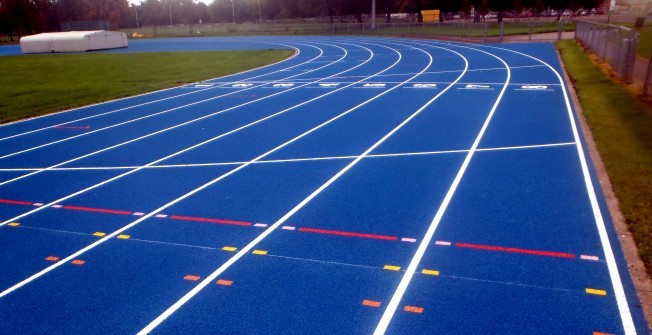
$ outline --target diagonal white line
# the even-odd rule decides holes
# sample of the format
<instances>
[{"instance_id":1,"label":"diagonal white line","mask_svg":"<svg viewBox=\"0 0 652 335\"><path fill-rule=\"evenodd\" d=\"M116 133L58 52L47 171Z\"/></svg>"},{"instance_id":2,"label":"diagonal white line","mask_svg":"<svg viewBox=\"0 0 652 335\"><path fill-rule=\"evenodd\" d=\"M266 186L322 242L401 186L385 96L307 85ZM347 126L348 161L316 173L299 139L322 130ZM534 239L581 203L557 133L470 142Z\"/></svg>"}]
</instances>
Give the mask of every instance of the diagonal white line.
<instances>
[{"instance_id":1,"label":"diagonal white line","mask_svg":"<svg viewBox=\"0 0 652 335\"><path fill-rule=\"evenodd\" d=\"M247 162L242 161L236 161L232 162L222 162L206 163L184 164L156 165L144 166L109 166L57 168L52 168L51 171L74 171L97 170L124 170L141 168L150 169L175 168L196 167L205 167L220 166L239 165ZM457 153L467 153L470 149L461 149L457 150L429 151L380 154L370 154L365 158L380 158L391 157L412 156L435 155ZM564 142L560 143L501 147L483 148L479 148L475 151L481 152L504 151L545 148L549 147L570 146L575 146L576 142ZM255 162L255 164L265 164L286 163L310 161L337 160L355 159L358 156L327 156L323 157L292 158L288 159L262 160ZM0 172L14 172L37 171L43 168L0 168Z\"/></svg>"},{"instance_id":2,"label":"diagonal white line","mask_svg":"<svg viewBox=\"0 0 652 335\"><path fill-rule=\"evenodd\" d=\"M148 334L213 281L222 273L246 254L293 215L324 190L337 180L381 144L415 117L452 87L456 83L453 83L438 94L397 126L345 167L298 204L296 206L247 245L195 287L138 333L140 335ZM420 73L409 79L402 84L384 92L379 97L397 88L415 78L431 66L433 61L432 56L428 53L420 49L414 48L427 54L430 59L428 66ZM453 52L463 58L466 64L465 69L468 68L468 63L464 57L458 53L454 51L443 48L442 49ZM466 73L462 72L458 80Z\"/></svg>"},{"instance_id":3,"label":"diagonal white line","mask_svg":"<svg viewBox=\"0 0 652 335\"><path fill-rule=\"evenodd\" d=\"M411 281L416 270L428 247L440 222L453 196L467 169L494 114L508 86L511 76L508 64L498 57L487 52L472 48L467 48L485 53L496 58L504 64L507 71L507 77L502 89L474 142L447 192L434 217L419 245L415 254L409 264L398 286L386 308L374 332L375 335L379 335L385 333Z\"/></svg>"}]
</instances>

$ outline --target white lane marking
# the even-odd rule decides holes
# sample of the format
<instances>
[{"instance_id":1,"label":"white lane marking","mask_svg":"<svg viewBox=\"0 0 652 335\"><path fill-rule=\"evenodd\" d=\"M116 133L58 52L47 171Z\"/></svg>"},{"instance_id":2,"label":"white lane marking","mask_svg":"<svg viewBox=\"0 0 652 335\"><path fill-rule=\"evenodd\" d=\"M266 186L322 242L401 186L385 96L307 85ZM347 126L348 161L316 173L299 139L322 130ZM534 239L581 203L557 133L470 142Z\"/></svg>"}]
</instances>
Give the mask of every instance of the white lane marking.
<instances>
[{"instance_id":1,"label":"white lane marking","mask_svg":"<svg viewBox=\"0 0 652 335\"><path fill-rule=\"evenodd\" d=\"M237 161L233 162L218 162L210 163L178 164L142 166L126 166L82 167L56 168L49 169L52 171L73 171L96 170L124 170L141 168L148 169L180 168L191 167L206 167L221 166L238 165L246 163L242 161ZM563 142L559 143L501 147L481 148L477 149L478 152L505 151L531 149L566 146L575 146L575 142ZM380 158L391 157L412 156L435 155L457 153L467 153L469 149L461 149L459 150L431 151L398 153L378 154L370 154L365 158ZM266 164L287 163L311 161L336 160L355 159L356 156L327 156L323 157L296 158L288 159L262 160L253 164ZM36 171L44 169L42 168L0 168L0 172L15 172Z\"/></svg>"},{"instance_id":2,"label":"white lane marking","mask_svg":"<svg viewBox=\"0 0 652 335\"><path fill-rule=\"evenodd\" d=\"M303 87L312 84L307 82L306 84L299 86L250 101L231 107L209 114L169 127L120 143L71 159L31 173L16 177L12 179L0 182L0 186L20 180L45 171L89 157L130 143L136 142L145 138L149 137L174 129L217 115L263 100ZM340 61L346 57L346 51L344 56L338 60L330 64L314 69L315 71L322 68L327 67ZM356 68L356 66L337 74L349 71ZM241 90L229 94L240 92L245 90ZM326 94L316 98L320 98L329 94ZM336 92L335 90L330 93Z\"/></svg>"},{"instance_id":3,"label":"white lane marking","mask_svg":"<svg viewBox=\"0 0 652 335\"><path fill-rule=\"evenodd\" d=\"M460 90L493 90L493 89L490 85L478 84L468 84L463 87L457 89Z\"/></svg>"},{"instance_id":4,"label":"white lane marking","mask_svg":"<svg viewBox=\"0 0 652 335\"><path fill-rule=\"evenodd\" d=\"M436 213L432 221L415 254L409 264L398 286L386 308L374 332L375 335L379 335L385 333L405 293L420 262L424 255L445 212L458 186L461 181L472 158L477 149L484 134L508 86L511 76L508 64L504 62L501 58L484 51L471 48L467 49L476 50L496 58L503 63L507 71L507 76L506 81L500 93L486 119L471 148L468 153Z\"/></svg>"},{"instance_id":5,"label":"white lane marking","mask_svg":"<svg viewBox=\"0 0 652 335\"><path fill-rule=\"evenodd\" d=\"M149 333L192 298L238 260L246 254L293 215L324 190L354 166L373 150L379 146L391 136L400 129L451 88L452 84L443 90L378 141L355 159L312 193L250 243L211 274L203 281L195 287L138 333L140 335L148 334ZM386 91L371 99L374 100L400 87L400 85ZM420 50L428 55L430 60L426 68L422 72L432 65L433 59L431 55L424 51ZM451 50L446 50L452 52L463 58L466 64L465 69L468 68L468 62L463 56L456 52ZM408 79L403 85L420 74L416 74L413 78ZM457 78L459 80L465 72Z\"/></svg>"},{"instance_id":6,"label":"white lane marking","mask_svg":"<svg viewBox=\"0 0 652 335\"><path fill-rule=\"evenodd\" d=\"M438 87L436 83L416 83L418 84L414 84L410 87L403 87L406 88L425 89L431 89L436 88Z\"/></svg>"},{"instance_id":7,"label":"white lane marking","mask_svg":"<svg viewBox=\"0 0 652 335\"><path fill-rule=\"evenodd\" d=\"M175 98L204 91L205 90L198 90L196 91L164 98L126 107L111 111L73 120L40 128L6 137L0 139L0 141L25 135L48 129L55 127L77 122L125 110L150 104ZM177 89L180 87L174 87L141 94L134 96L103 102L82 107L44 115L0 125L0 127L47 117L60 114L111 103L128 99L136 98L171 90ZM301 50L293 46L284 44L278 44L295 49L295 53L290 58L268 65L258 68L248 70L212 79L209 80L221 79L243 74L254 71L263 69L268 67L275 66L293 59L299 55ZM241 80L239 81L243 81L282 71L280 70L279 70ZM290 68L305 64L311 60L289 67ZM303 46L307 44L299 44Z\"/></svg>"},{"instance_id":8,"label":"white lane marking","mask_svg":"<svg viewBox=\"0 0 652 335\"><path fill-rule=\"evenodd\" d=\"M522 84L521 89L528 90L544 90L549 88L545 85L523 85Z\"/></svg>"},{"instance_id":9,"label":"white lane marking","mask_svg":"<svg viewBox=\"0 0 652 335\"><path fill-rule=\"evenodd\" d=\"M1 298L37 279L71 260L100 245L145 220L160 213L160 212L218 182L243 169L255 162L280 149L335 121L349 113L390 92L386 91L340 114L292 139L261 155L246 163L241 165L218 177L158 208L136 220L74 253L16 284L0 293ZM57 200L58 201L65 200L100 186L120 177L118 176ZM397 52L399 56L398 60L388 67L377 73L382 73L388 71L399 63L401 59L401 55ZM373 52L367 48L362 47L371 53L368 62L373 58ZM25 216L38 210L34 210L19 216L21 217ZM317 99L314 98L300 104L304 104ZM364 62L350 69L350 70L363 65ZM133 170L122 175L126 175L138 170ZM45 208L55 202L53 202L39 209ZM334 91L324 94L327 95L334 93ZM8 222L0 224L1 226L10 222ZM262 233L267 234L268 229ZM166 158L151 163L153 164ZM204 144L200 143L194 147ZM195 147L185 149L189 150ZM381 46L390 49L389 47Z\"/></svg>"},{"instance_id":10,"label":"white lane marking","mask_svg":"<svg viewBox=\"0 0 652 335\"><path fill-rule=\"evenodd\" d=\"M524 56L539 62L550 69L557 77L562 89L566 107L576 145L587 193L592 209L595 222L600 238L608 267L609 273L625 334L629 335L633 335L637 333L636 329L624 289L604 220L597 198L595 190L591 177L576 123L574 117L569 97L562 77L556 69L545 61L529 55L516 51L503 48L491 47L486 46L489 48L497 49L514 53Z\"/></svg>"}]
</instances>

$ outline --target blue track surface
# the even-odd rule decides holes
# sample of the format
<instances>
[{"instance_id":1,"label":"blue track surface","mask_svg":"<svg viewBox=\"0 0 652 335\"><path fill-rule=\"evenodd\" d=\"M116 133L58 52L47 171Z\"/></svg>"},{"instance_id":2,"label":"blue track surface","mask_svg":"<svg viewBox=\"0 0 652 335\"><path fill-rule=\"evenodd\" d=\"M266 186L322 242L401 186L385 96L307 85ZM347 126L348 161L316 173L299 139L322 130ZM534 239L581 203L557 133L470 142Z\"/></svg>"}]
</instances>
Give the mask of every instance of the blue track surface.
<instances>
[{"instance_id":1,"label":"blue track surface","mask_svg":"<svg viewBox=\"0 0 652 335\"><path fill-rule=\"evenodd\" d=\"M235 75L0 126L0 327L2 334L372 334L650 334L570 102L555 51L551 44L475 45L403 39L320 37L272 37L136 41L126 51L220 50L262 48L295 48L297 53L286 61Z\"/></svg>"}]
</instances>

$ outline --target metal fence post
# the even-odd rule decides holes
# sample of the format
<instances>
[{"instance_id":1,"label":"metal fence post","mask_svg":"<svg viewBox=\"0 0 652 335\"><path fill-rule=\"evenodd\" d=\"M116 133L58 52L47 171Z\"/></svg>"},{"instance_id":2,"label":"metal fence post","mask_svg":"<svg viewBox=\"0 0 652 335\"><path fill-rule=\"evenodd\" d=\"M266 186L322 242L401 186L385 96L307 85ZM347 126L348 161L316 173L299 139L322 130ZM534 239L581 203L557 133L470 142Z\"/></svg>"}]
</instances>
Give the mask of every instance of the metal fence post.
<instances>
[{"instance_id":1,"label":"metal fence post","mask_svg":"<svg viewBox=\"0 0 652 335\"><path fill-rule=\"evenodd\" d=\"M504 38L505 24L504 20L502 23L501 21L500 32L500 42L503 42Z\"/></svg>"},{"instance_id":2,"label":"metal fence post","mask_svg":"<svg viewBox=\"0 0 652 335\"><path fill-rule=\"evenodd\" d=\"M560 19L558 27L558 31L557 40L561 40L562 38L562 29L563 25L561 21Z\"/></svg>"},{"instance_id":3,"label":"metal fence post","mask_svg":"<svg viewBox=\"0 0 652 335\"><path fill-rule=\"evenodd\" d=\"M631 30L628 37L628 42L626 52L627 52L626 56L625 81L629 83L633 82L633 78L634 70L636 59L636 51L638 47L638 32L635 30Z\"/></svg>"},{"instance_id":4,"label":"metal fence post","mask_svg":"<svg viewBox=\"0 0 652 335\"><path fill-rule=\"evenodd\" d=\"M645 78L643 86L643 92L642 90L643 96L647 96L649 88L652 75L652 55L649 60Z\"/></svg>"}]
</instances>

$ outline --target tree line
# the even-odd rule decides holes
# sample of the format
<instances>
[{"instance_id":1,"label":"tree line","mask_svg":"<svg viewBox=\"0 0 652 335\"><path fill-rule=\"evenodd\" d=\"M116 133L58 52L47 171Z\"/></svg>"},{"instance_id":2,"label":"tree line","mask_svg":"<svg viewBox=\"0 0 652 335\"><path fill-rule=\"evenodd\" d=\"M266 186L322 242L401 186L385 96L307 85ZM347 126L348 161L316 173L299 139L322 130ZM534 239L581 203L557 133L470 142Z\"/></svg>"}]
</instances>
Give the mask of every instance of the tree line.
<instances>
[{"instance_id":1,"label":"tree line","mask_svg":"<svg viewBox=\"0 0 652 335\"><path fill-rule=\"evenodd\" d=\"M70 21L89 21L102 20L110 22L111 29L117 29L148 25L193 24L213 22L233 22L237 23L267 21L295 18L324 18L333 23L350 18L362 23L363 16L371 14L371 0L214 0L209 4L188 0L142 0L137 5L131 4L126 0L0 0L0 34L12 36L51 31L60 31L62 23ZM498 20L501 20L503 12L530 9L536 13L552 9L561 11L565 9L594 8L601 5L602 0L376 0L377 15L385 18L388 23L392 21L391 13L414 13L417 20L421 21L421 9L439 9L445 12L459 12L470 13L473 7L477 20L480 15L492 10L498 12Z\"/></svg>"}]
</instances>

